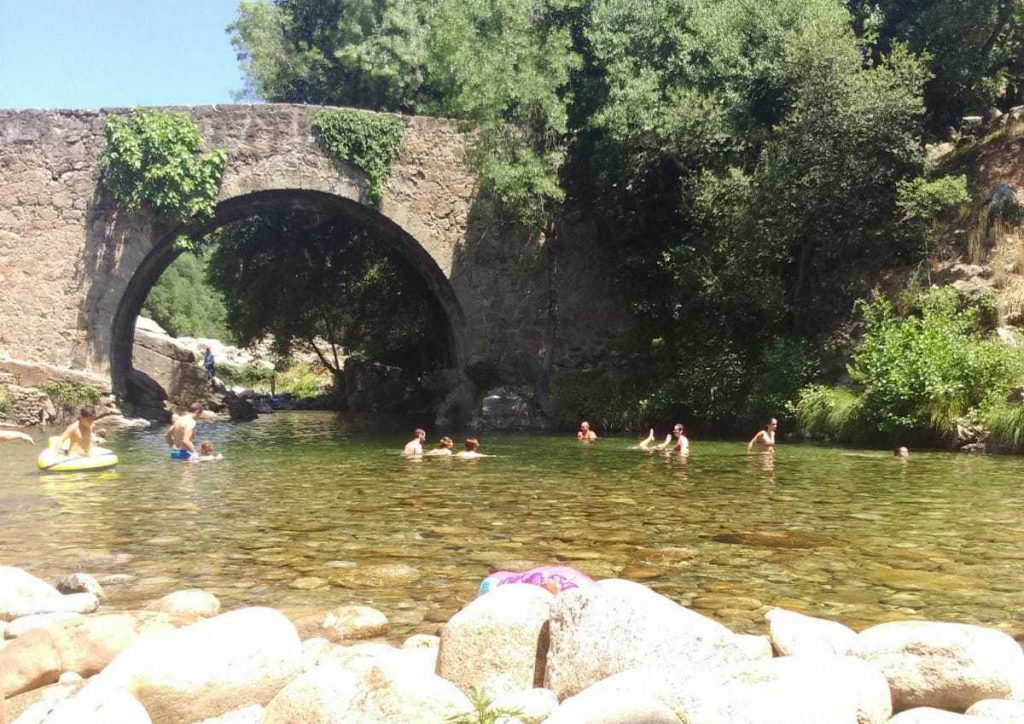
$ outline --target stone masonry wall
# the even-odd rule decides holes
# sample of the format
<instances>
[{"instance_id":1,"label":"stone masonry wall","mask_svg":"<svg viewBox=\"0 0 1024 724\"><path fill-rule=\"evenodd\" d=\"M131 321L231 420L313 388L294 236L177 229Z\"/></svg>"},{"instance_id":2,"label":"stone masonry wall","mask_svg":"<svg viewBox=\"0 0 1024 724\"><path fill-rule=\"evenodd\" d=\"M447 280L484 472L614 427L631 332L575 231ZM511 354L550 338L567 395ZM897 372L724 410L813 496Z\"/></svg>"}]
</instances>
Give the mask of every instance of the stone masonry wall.
<instances>
[{"instance_id":1,"label":"stone masonry wall","mask_svg":"<svg viewBox=\"0 0 1024 724\"><path fill-rule=\"evenodd\" d=\"M364 221L397 247L427 280L451 320L463 362L513 351L542 355L547 307L547 264L542 244L535 238L487 227L472 214L477 181L465 162L466 138L451 121L406 116L403 149L377 209L365 204L362 174L324 155L310 134L309 119L316 107L289 105L237 105L180 108L194 119L209 147L223 147L228 154L218 213L220 222L255 212L273 202L300 207L327 199L335 208ZM107 375L117 334L131 331L114 329L116 316L125 316L125 301L140 306L149 285L173 256L166 251L175 230L154 226L146 214L124 214L115 209L99 187L97 159L106 111L0 111L0 365L34 363ZM559 325L570 342L565 349L592 353L615 338L622 315L589 280L597 260L586 252L566 254L561 274L572 282L562 292L562 309L578 316Z\"/></svg>"}]
</instances>

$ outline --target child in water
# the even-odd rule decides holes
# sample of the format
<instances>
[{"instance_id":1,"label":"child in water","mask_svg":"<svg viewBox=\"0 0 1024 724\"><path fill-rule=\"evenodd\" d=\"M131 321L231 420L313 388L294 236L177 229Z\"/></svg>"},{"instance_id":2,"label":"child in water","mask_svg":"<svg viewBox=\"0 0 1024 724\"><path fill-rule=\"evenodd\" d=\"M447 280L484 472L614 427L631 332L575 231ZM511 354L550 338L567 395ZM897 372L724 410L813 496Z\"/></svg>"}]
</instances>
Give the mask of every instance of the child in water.
<instances>
[{"instance_id":1,"label":"child in water","mask_svg":"<svg viewBox=\"0 0 1024 724\"><path fill-rule=\"evenodd\" d=\"M200 451L199 455L194 455L190 458L190 462L218 461L224 459L224 455L220 453L215 453L214 445L210 442L203 442L200 447Z\"/></svg>"}]
</instances>

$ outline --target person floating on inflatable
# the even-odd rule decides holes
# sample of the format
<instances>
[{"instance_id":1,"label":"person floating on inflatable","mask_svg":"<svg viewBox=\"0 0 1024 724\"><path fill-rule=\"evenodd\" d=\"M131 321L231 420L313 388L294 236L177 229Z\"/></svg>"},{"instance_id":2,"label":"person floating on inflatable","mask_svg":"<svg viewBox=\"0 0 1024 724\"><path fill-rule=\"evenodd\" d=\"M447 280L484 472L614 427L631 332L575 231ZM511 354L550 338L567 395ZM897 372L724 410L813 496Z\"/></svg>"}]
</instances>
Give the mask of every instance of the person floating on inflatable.
<instances>
[{"instance_id":1,"label":"person floating on inflatable","mask_svg":"<svg viewBox=\"0 0 1024 724\"><path fill-rule=\"evenodd\" d=\"M500 586L508 584L519 583L539 586L555 594L578 588L587 588L597 584L587 575L573 568L562 566L541 566L524 572L500 571L491 574L482 581L479 588L479 594L483 595Z\"/></svg>"}]
</instances>

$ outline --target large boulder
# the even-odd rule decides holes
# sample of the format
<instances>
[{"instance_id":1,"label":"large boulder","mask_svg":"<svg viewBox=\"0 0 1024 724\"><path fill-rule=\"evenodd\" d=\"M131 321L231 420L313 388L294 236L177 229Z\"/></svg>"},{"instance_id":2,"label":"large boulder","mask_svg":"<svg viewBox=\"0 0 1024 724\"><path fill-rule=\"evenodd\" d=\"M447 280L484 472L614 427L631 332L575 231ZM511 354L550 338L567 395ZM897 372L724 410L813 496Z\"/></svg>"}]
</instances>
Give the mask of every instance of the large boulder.
<instances>
[{"instance_id":1,"label":"large boulder","mask_svg":"<svg viewBox=\"0 0 1024 724\"><path fill-rule=\"evenodd\" d=\"M463 690L479 689L490 696L537 687L543 685L548 643L548 621L553 594L540 587L526 584L512 584L499 587L473 601L453 616L442 629L437 672Z\"/></svg>"},{"instance_id":2,"label":"large boulder","mask_svg":"<svg viewBox=\"0 0 1024 724\"><path fill-rule=\"evenodd\" d=\"M152 724L152 720L148 712L138 700L125 691L112 687L94 687L86 686L73 697L58 704L48 716L43 720L43 724L81 724L89 722L107 722L121 724Z\"/></svg>"},{"instance_id":3,"label":"large boulder","mask_svg":"<svg viewBox=\"0 0 1024 724\"><path fill-rule=\"evenodd\" d=\"M506 693L496 697L492 700L489 708L493 711L510 713L505 715L519 724L540 724L548 719L558 707L559 703L554 693L547 689L541 688L531 688L520 691Z\"/></svg>"},{"instance_id":4,"label":"large boulder","mask_svg":"<svg viewBox=\"0 0 1024 724\"><path fill-rule=\"evenodd\" d=\"M44 629L66 620L85 618L82 614L62 612L60 613L52 613L36 614L20 617L7 624L2 637L9 639L17 638L32 629Z\"/></svg>"},{"instance_id":5,"label":"large boulder","mask_svg":"<svg viewBox=\"0 0 1024 724\"><path fill-rule=\"evenodd\" d=\"M221 605L219 599L211 593L198 589L188 589L173 592L148 605L146 610L161 612L182 616L192 616L205 618L217 615L220 611Z\"/></svg>"},{"instance_id":6,"label":"large boulder","mask_svg":"<svg viewBox=\"0 0 1024 724\"><path fill-rule=\"evenodd\" d=\"M336 661L329 661L303 674L285 687L266 707L265 724L290 724L297 722L381 724L396 722L415 722L425 724L441 724L461 715L467 715L474 709L467 697L453 684L435 675L416 671L388 658L373 658L355 661L346 666Z\"/></svg>"},{"instance_id":7,"label":"large boulder","mask_svg":"<svg viewBox=\"0 0 1024 724\"><path fill-rule=\"evenodd\" d=\"M800 656L753 662L676 682L673 688L662 688L662 698L668 698L680 719L688 724L817 724L823 722L839 724L882 724L888 721L892 712L889 689L885 679L875 667L850 657Z\"/></svg>"},{"instance_id":8,"label":"large boulder","mask_svg":"<svg viewBox=\"0 0 1024 724\"><path fill-rule=\"evenodd\" d=\"M147 375L164 389L171 400L180 404L187 404L198 399L203 399L210 392L210 384L204 369L197 362L196 355L189 347L170 335L151 320L140 317L136 323L132 361L134 367Z\"/></svg>"},{"instance_id":9,"label":"large boulder","mask_svg":"<svg viewBox=\"0 0 1024 724\"><path fill-rule=\"evenodd\" d=\"M63 594L84 593L90 593L95 595L100 599L104 599L104 592L101 586L95 578L87 573L77 572L64 577L57 583L56 587L59 592Z\"/></svg>"},{"instance_id":10,"label":"large boulder","mask_svg":"<svg viewBox=\"0 0 1024 724\"><path fill-rule=\"evenodd\" d=\"M301 642L293 625L282 613L269 608L246 608L233 611L169 632L141 638L112 661L102 673L92 679L82 693L94 687L114 687L131 693L142 702L155 723L193 721L217 716L246 705L267 703L301 670L302 660Z\"/></svg>"},{"instance_id":11,"label":"large boulder","mask_svg":"<svg viewBox=\"0 0 1024 724\"><path fill-rule=\"evenodd\" d=\"M551 604L550 627L550 643L546 665L545 686L553 690L560 700L579 693L594 683L614 674L637 668L650 668L695 673L746 661L747 656L730 631L719 623L685 608L637 583L613 579L599 582L596 587L570 590L557 596Z\"/></svg>"},{"instance_id":12,"label":"large boulder","mask_svg":"<svg viewBox=\"0 0 1024 724\"><path fill-rule=\"evenodd\" d=\"M217 717L203 720L197 724L260 724L264 723L265 713L264 707L257 705L250 705L232 711Z\"/></svg>"},{"instance_id":13,"label":"large boulder","mask_svg":"<svg viewBox=\"0 0 1024 724\"><path fill-rule=\"evenodd\" d=\"M1014 638L997 630L965 624L915 621L882 623L860 632L848 654L877 666L886 677L892 690L893 709L897 711L918 707L931 707L961 712L977 701L988 698L1012 698L1024 695L1024 652Z\"/></svg>"},{"instance_id":14,"label":"large boulder","mask_svg":"<svg viewBox=\"0 0 1024 724\"><path fill-rule=\"evenodd\" d=\"M969 716L983 717L989 720L1010 723L1019 723L1024 722L1024 702L999 699L986 699L977 702L967 709L965 714Z\"/></svg>"},{"instance_id":15,"label":"large boulder","mask_svg":"<svg viewBox=\"0 0 1024 724\"><path fill-rule=\"evenodd\" d=\"M172 630L181 622L162 614L137 614L124 613L90 616L78 616L52 624L42 629L29 629L0 651L0 689L10 696L55 682L63 672L74 672L83 676L91 676L99 672L142 634L164 633Z\"/></svg>"},{"instance_id":16,"label":"large boulder","mask_svg":"<svg viewBox=\"0 0 1024 724\"><path fill-rule=\"evenodd\" d=\"M48 633L44 630L35 629L28 631L0 650L0 690L7 698L57 681L63 670L59 655Z\"/></svg>"},{"instance_id":17,"label":"large boulder","mask_svg":"<svg viewBox=\"0 0 1024 724\"><path fill-rule=\"evenodd\" d=\"M0 620L11 621L16 618L36 614L61 612L88 613L95 611L99 604L98 598L94 594L82 593L63 595L53 586L19 568L7 566L0 566Z\"/></svg>"},{"instance_id":18,"label":"large boulder","mask_svg":"<svg viewBox=\"0 0 1024 724\"><path fill-rule=\"evenodd\" d=\"M367 606L355 605L344 605L327 612L299 620L296 624L302 638L319 637L337 643L346 642L382 636L387 632L389 624L387 617L378 610Z\"/></svg>"},{"instance_id":19,"label":"large boulder","mask_svg":"<svg viewBox=\"0 0 1024 724\"><path fill-rule=\"evenodd\" d=\"M889 720L889 724L986 724L987 719L955 713L946 710L929 707L918 707L901 712Z\"/></svg>"},{"instance_id":20,"label":"large boulder","mask_svg":"<svg viewBox=\"0 0 1024 724\"><path fill-rule=\"evenodd\" d=\"M845 655L856 638L856 632L840 623L813 617L779 608L775 608L768 611L765 615L773 648L780 655Z\"/></svg>"},{"instance_id":21,"label":"large boulder","mask_svg":"<svg viewBox=\"0 0 1024 724\"><path fill-rule=\"evenodd\" d=\"M624 672L596 683L579 693L564 700L544 724L625 724L629 722L644 722L650 724L678 724L680 720L671 707L653 693L653 689L633 676L633 672Z\"/></svg>"}]
</instances>

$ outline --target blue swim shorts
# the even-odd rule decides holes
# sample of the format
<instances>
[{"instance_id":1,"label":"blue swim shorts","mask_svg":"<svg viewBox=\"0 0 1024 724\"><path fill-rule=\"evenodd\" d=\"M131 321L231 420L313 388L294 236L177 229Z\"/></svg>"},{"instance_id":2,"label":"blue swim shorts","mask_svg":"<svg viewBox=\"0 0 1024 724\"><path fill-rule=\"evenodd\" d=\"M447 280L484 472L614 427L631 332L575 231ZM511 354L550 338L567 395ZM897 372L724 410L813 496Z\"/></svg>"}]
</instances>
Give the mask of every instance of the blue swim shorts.
<instances>
[{"instance_id":1,"label":"blue swim shorts","mask_svg":"<svg viewBox=\"0 0 1024 724\"><path fill-rule=\"evenodd\" d=\"M170 455L172 460L184 461L188 461L191 457L192 453L188 450L182 449L175 449L170 451Z\"/></svg>"}]
</instances>

